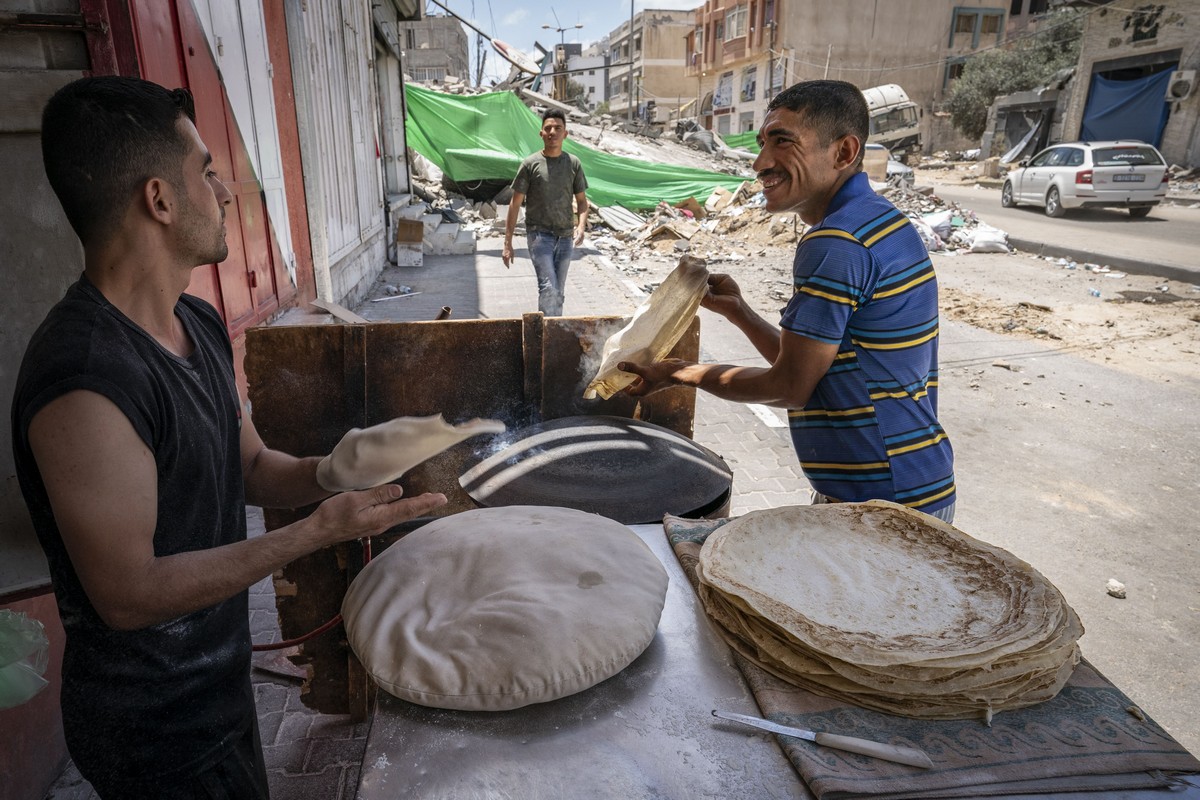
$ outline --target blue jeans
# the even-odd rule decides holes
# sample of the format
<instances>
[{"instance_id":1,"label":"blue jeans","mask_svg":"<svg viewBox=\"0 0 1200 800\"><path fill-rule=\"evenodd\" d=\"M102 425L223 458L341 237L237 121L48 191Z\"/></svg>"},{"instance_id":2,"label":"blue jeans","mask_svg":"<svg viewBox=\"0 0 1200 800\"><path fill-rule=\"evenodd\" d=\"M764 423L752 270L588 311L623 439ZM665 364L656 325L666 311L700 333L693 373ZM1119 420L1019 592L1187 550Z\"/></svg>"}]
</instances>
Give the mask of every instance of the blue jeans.
<instances>
[{"instance_id":1,"label":"blue jeans","mask_svg":"<svg viewBox=\"0 0 1200 800\"><path fill-rule=\"evenodd\" d=\"M528 248L537 278L539 311L547 316L561 316L565 295L565 284L573 250L573 236L559 236L540 230L530 230L527 235Z\"/></svg>"}]
</instances>

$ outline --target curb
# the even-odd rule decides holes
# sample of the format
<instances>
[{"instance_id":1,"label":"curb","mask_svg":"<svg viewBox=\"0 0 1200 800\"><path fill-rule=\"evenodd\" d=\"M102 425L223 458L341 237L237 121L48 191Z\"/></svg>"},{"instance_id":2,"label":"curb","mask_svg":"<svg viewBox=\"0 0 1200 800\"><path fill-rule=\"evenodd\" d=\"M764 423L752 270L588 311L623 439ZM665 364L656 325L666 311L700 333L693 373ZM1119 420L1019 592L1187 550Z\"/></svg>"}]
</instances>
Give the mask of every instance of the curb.
<instances>
[{"instance_id":1,"label":"curb","mask_svg":"<svg viewBox=\"0 0 1200 800\"><path fill-rule=\"evenodd\" d=\"M1200 284L1200 268L1196 268L1164 264L1117 256L1102 255L1098 253L1026 239L1017 238L1010 235L1007 241L1011 247L1024 254L1042 257L1065 258L1081 263L1093 263L1116 268L1131 274L1146 275L1193 284Z\"/></svg>"}]
</instances>

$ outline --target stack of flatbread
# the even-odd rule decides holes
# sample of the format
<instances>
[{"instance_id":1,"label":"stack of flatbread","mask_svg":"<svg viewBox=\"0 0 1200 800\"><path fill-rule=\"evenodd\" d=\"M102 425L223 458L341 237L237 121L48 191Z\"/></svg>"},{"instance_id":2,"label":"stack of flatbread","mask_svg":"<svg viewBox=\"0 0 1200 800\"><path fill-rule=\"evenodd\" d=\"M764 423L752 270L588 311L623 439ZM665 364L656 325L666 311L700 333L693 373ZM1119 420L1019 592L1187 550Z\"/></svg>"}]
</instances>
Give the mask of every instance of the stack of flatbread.
<instances>
[{"instance_id":1,"label":"stack of flatbread","mask_svg":"<svg viewBox=\"0 0 1200 800\"><path fill-rule=\"evenodd\" d=\"M730 522L710 535L701 550L697 571L701 601L725 639L739 653L781 679L822 695L881 712L933 719L991 718L993 713L1032 705L1053 698L1067 681L1080 657L1077 641L1084 631L1079 619L1058 590L1040 573L1008 552L979 541L934 518L889 502L874 502L785 507L752 512Z\"/></svg>"}]
</instances>

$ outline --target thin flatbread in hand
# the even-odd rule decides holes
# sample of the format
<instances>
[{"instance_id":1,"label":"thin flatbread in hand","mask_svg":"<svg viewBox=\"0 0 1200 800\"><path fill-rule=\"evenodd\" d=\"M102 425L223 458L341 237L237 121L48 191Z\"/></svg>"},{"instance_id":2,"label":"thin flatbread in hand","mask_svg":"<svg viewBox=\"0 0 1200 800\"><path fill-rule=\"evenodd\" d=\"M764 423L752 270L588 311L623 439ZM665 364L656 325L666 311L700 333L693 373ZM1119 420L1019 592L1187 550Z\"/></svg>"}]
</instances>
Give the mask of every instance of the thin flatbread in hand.
<instances>
[{"instance_id":1,"label":"thin flatbread in hand","mask_svg":"<svg viewBox=\"0 0 1200 800\"><path fill-rule=\"evenodd\" d=\"M649 363L663 359L681 338L693 319L707 290L708 273L705 260L684 255L677 266L636 311L628 324L608 339L604 346L601 365L596 376L585 389L584 399L604 398L608 399L635 381L636 375L618 370L616 365L622 362Z\"/></svg>"},{"instance_id":2,"label":"thin flatbread in hand","mask_svg":"<svg viewBox=\"0 0 1200 800\"><path fill-rule=\"evenodd\" d=\"M409 470L452 446L477 435L503 433L506 425L498 420L474 419L458 424L448 423L438 414L424 417L399 417L366 429L351 429L317 467L317 481L328 491L352 491L366 489L396 480Z\"/></svg>"}]
</instances>

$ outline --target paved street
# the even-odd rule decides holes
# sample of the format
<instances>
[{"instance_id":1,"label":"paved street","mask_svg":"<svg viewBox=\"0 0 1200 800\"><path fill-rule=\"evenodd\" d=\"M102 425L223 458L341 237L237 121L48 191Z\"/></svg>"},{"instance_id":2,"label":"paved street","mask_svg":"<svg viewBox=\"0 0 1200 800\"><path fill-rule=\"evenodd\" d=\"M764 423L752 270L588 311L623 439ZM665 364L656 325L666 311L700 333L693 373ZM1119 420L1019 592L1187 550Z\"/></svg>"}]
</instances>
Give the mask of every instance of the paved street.
<instances>
[{"instance_id":1,"label":"paved street","mask_svg":"<svg viewBox=\"0 0 1200 800\"><path fill-rule=\"evenodd\" d=\"M1133 219L1122 209L1082 209L1068 211L1067 216L1056 219L1046 217L1040 207L1028 206L1006 209L1000 206L1000 188L940 184L935 186L936 195L974 210L984 221L1009 233L1011 239L1040 244L1053 248L1070 249L1101 254L1107 259L1101 263L1131 271L1142 272L1128 261L1140 262L1145 265L1162 265L1171 269L1156 269L1154 275L1200 283L1200 263L1195 255L1200 251L1200 209L1170 205L1159 205L1145 219Z\"/></svg>"}]
</instances>

